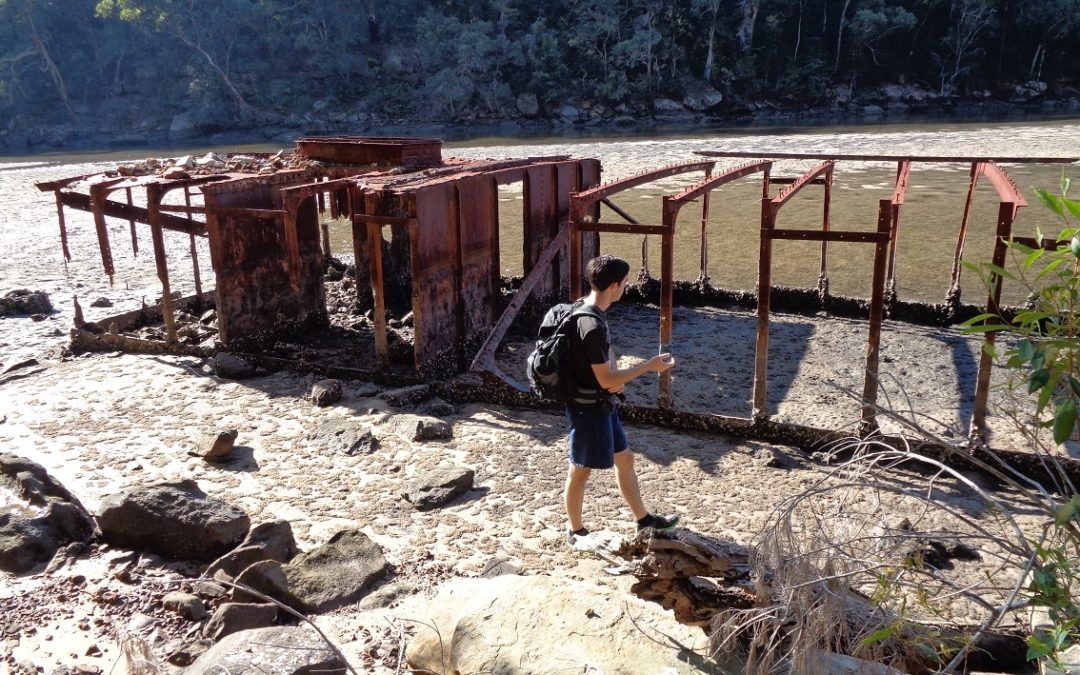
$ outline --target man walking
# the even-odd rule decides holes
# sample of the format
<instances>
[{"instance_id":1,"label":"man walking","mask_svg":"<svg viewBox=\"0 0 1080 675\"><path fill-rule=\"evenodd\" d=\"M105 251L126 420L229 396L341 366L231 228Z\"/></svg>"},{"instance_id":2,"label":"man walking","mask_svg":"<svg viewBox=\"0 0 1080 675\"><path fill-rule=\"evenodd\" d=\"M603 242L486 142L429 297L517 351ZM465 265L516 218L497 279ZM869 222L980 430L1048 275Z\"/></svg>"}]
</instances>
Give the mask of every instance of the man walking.
<instances>
[{"instance_id":1,"label":"man walking","mask_svg":"<svg viewBox=\"0 0 1080 675\"><path fill-rule=\"evenodd\" d=\"M660 516L650 513L643 504L631 453L618 415L617 398L628 382L648 372L663 373L676 364L671 354L663 353L633 367L617 369L603 312L623 296L630 268L627 261L607 255L591 259L586 266L586 275L591 289L581 308L576 309L576 328L571 335L571 349L577 395L573 396L566 410L569 426L570 464L564 491L564 501L569 523L568 541L572 546L578 538L589 534L583 523L583 504L586 483L593 469L615 469L618 487L640 530L647 528L667 529L677 525L678 516Z\"/></svg>"}]
</instances>

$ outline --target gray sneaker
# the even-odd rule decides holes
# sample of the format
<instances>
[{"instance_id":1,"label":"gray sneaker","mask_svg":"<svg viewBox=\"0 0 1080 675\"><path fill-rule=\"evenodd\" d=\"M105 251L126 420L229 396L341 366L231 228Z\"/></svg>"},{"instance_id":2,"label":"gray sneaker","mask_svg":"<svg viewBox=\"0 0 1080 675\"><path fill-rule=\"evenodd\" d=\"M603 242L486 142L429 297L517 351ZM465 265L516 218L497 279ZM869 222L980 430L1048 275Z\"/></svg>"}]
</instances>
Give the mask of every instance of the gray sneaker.
<instances>
[{"instance_id":1,"label":"gray sneaker","mask_svg":"<svg viewBox=\"0 0 1080 675\"><path fill-rule=\"evenodd\" d=\"M658 530L668 530L673 528L679 523L679 515L675 514L667 516L661 516L649 514L649 521L645 524L638 523L637 530L641 531L648 528L652 528Z\"/></svg>"},{"instance_id":2,"label":"gray sneaker","mask_svg":"<svg viewBox=\"0 0 1080 675\"><path fill-rule=\"evenodd\" d=\"M577 543L579 539L589 535L589 530L586 528L582 528L576 532L568 529L567 536L567 542L572 548Z\"/></svg>"}]
</instances>

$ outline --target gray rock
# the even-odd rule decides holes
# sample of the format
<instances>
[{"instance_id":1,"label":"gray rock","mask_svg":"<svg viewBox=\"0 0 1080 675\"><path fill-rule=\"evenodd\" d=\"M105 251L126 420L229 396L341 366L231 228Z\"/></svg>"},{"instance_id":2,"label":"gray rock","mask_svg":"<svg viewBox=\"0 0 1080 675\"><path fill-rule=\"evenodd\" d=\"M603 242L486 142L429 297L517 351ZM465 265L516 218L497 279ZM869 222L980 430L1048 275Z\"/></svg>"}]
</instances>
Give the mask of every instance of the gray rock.
<instances>
[{"instance_id":1,"label":"gray rock","mask_svg":"<svg viewBox=\"0 0 1080 675\"><path fill-rule=\"evenodd\" d=\"M474 481L474 470L463 467L441 467L420 478L409 483L402 495L407 501L413 504L416 509L422 511L438 508L471 489Z\"/></svg>"},{"instance_id":2,"label":"gray rock","mask_svg":"<svg viewBox=\"0 0 1080 675\"><path fill-rule=\"evenodd\" d=\"M521 574L521 568L506 559L500 558L494 558L487 563L479 576L482 578L492 578L498 576L512 574Z\"/></svg>"},{"instance_id":3,"label":"gray rock","mask_svg":"<svg viewBox=\"0 0 1080 675\"><path fill-rule=\"evenodd\" d=\"M864 116L871 117L879 117L883 115L884 111L882 107L877 105L868 105L864 106L862 111Z\"/></svg>"},{"instance_id":4,"label":"gray rock","mask_svg":"<svg viewBox=\"0 0 1080 675\"><path fill-rule=\"evenodd\" d=\"M522 93L517 96L516 101L516 107L521 114L526 117L532 117L537 115L540 109L538 100L536 95L531 93Z\"/></svg>"},{"instance_id":5,"label":"gray rock","mask_svg":"<svg viewBox=\"0 0 1080 675\"><path fill-rule=\"evenodd\" d=\"M162 600L162 606L168 611L174 612L184 618L194 621L200 621L207 616L207 611L205 606L201 599L195 595L188 593L176 591L166 594Z\"/></svg>"},{"instance_id":6,"label":"gray rock","mask_svg":"<svg viewBox=\"0 0 1080 675\"><path fill-rule=\"evenodd\" d=\"M368 610L388 607L406 596L416 593L417 587L411 583L403 582L386 584L362 599L358 604L358 608L362 610Z\"/></svg>"},{"instance_id":7,"label":"gray rock","mask_svg":"<svg viewBox=\"0 0 1080 675\"><path fill-rule=\"evenodd\" d=\"M390 418L389 423L395 434L406 440L417 441L446 440L452 438L452 426L448 422L434 417L405 414L400 414Z\"/></svg>"},{"instance_id":8,"label":"gray rock","mask_svg":"<svg viewBox=\"0 0 1080 675\"><path fill-rule=\"evenodd\" d=\"M190 115L186 113L181 113L174 116L170 123L169 132L170 139L188 139L198 134L194 124L191 119Z\"/></svg>"},{"instance_id":9,"label":"gray rock","mask_svg":"<svg viewBox=\"0 0 1080 675\"><path fill-rule=\"evenodd\" d=\"M453 405L437 397L427 401L420 406L419 410L426 415L437 417L442 417L455 414L456 410Z\"/></svg>"},{"instance_id":10,"label":"gray rock","mask_svg":"<svg viewBox=\"0 0 1080 675\"><path fill-rule=\"evenodd\" d=\"M703 84L689 90L683 99L682 104L689 109L698 112L702 112L712 108L720 104L723 100L723 95L709 84Z\"/></svg>"},{"instance_id":11,"label":"gray rock","mask_svg":"<svg viewBox=\"0 0 1080 675\"><path fill-rule=\"evenodd\" d=\"M214 374L221 378L238 380L250 378L255 374L255 366L245 360L235 356L227 352L220 352L211 359L210 364Z\"/></svg>"},{"instance_id":12,"label":"gray rock","mask_svg":"<svg viewBox=\"0 0 1080 675\"><path fill-rule=\"evenodd\" d=\"M259 562L249 567L237 578L237 582L271 597L305 614L326 612L357 601L364 596L374 583L384 576L389 568L380 548L360 531L350 530L337 533L324 545L300 555L287 565L272 561ZM233 594L234 600L245 601L249 597L238 588Z\"/></svg>"},{"instance_id":13,"label":"gray rock","mask_svg":"<svg viewBox=\"0 0 1080 675\"><path fill-rule=\"evenodd\" d=\"M781 468L785 466L785 462L782 456L777 452L771 448L760 448L753 453L752 460L756 465L769 468Z\"/></svg>"},{"instance_id":14,"label":"gray rock","mask_svg":"<svg viewBox=\"0 0 1080 675\"><path fill-rule=\"evenodd\" d=\"M312 387L311 400L317 406L322 407L330 405L339 401L342 399L342 386L339 380L333 379L327 379L316 382Z\"/></svg>"},{"instance_id":15,"label":"gray rock","mask_svg":"<svg viewBox=\"0 0 1080 675\"><path fill-rule=\"evenodd\" d=\"M314 672L323 675L338 675L346 672L347 665L327 643L311 628L280 626L244 631L228 635L216 644L185 671L185 675L221 675L225 673L258 673L262 675L307 675Z\"/></svg>"},{"instance_id":16,"label":"gray rock","mask_svg":"<svg viewBox=\"0 0 1080 675\"><path fill-rule=\"evenodd\" d=\"M91 303L90 307L99 307L103 308L112 307L113 305L112 301L105 297L99 297Z\"/></svg>"},{"instance_id":17,"label":"gray rock","mask_svg":"<svg viewBox=\"0 0 1080 675\"><path fill-rule=\"evenodd\" d=\"M659 114L672 113L681 113L685 112L685 108L679 102L666 98L656 98L653 102L653 108L654 112Z\"/></svg>"},{"instance_id":18,"label":"gray rock","mask_svg":"<svg viewBox=\"0 0 1080 675\"><path fill-rule=\"evenodd\" d=\"M580 108L567 104L559 107L557 111L558 116L565 122L576 122L581 116Z\"/></svg>"},{"instance_id":19,"label":"gray rock","mask_svg":"<svg viewBox=\"0 0 1080 675\"><path fill-rule=\"evenodd\" d=\"M109 496L102 501L98 521L104 541L112 545L150 551L174 558L209 562L233 548L248 532L250 524L248 516L235 506L207 496L192 479L139 487L124 493Z\"/></svg>"},{"instance_id":20,"label":"gray rock","mask_svg":"<svg viewBox=\"0 0 1080 675\"><path fill-rule=\"evenodd\" d=\"M354 456L360 454L369 454L379 448L379 443L372 433L371 429L350 419L346 418L328 420L315 429L309 436L320 448L329 453L334 453L340 451L349 456Z\"/></svg>"},{"instance_id":21,"label":"gray rock","mask_svg":"<svg viewBox=\"0 0 1080 675\"><path fill-rule=\"evenodd\" d=\"M290 522L283 520L276 520L254 526L240 546L222 556L207 568L205 575L213 577L218 570L222 570L231 578L235 578L245 569L254 563L269 560L285 563L291 560L298 552Z\"/></svg>"},{"instance_id":22,"label":"gray rock","mask_svg":"<svg viewBox=\"0 0 1080 675\"><path fill-rule=\"evenodd\" d=\"M221 598L228 594L228 589L223 585L214 581L199 581L194 586L194 593L199 596L204 598L213 599Z\"/></svg>"},{"instance_id":23,"label":"gray rock","mask_svg":"<svg viewBox=\"0 0 1080 675\"><path fill-rule=\"evenodd\" d=\"M229 459L233 450L238 433L234 428L210 433L205 435L197 442L195 454L208 461L215 462L221 462Z\"/></svg>"},{"instance_id":24,"label":"gray rock","mask_svg":"<svg viewBox=\"0 0 1080 675\"><path fill-rule=\"evenodd\" d=\"M25 458L11 454L0 455L0 484L37 509L36 513L11 511L0 512L0 568L16 574L24 573L52 559L58 549L68 543L88 541L94 534L96 527L93 519L77 499L72 495L41 466Z\"/></svg>"},{"instance_id":25,"label":"gray rock","mask_svg":"<svg viewBox=\"0 0 1080 675\"><path fill-rule=\"evenodd\" d=\"M203 636L216 641L241 631L263 628L273 625L278 613L278 607L272 603L227 603L220 606L203 628Z\"/></svg>"},{"instance_id":26,"label":"gray rock","mask_svg":"<svg viewBox=\"0 0 1080 675\"><path fill-rule=\"evenodd\" d=\"M0 316L9 315L21 315L50 314L53 309L49 296L41 291L32 291L28 289L17 289L7 293L0 301Z\"/></svg>"},{"instance_id":27,"label":"gray rock","mask_svg":"<svg viewBox=\"0 0 1080 675\"><path fill-rule=\"evenodd\" d=\"M58 535L45 519L27 516L12 512L0 513L0 569L13 574L24 574L39 565L50 561L62 544Z\"/></svg>"},{"instance_id":28,"label":"gray rock","mask_svg":"<svg viewBox=\"0 0 1080 675\"><path fill-rule=\"evenodd\" d=\"M178 666L188 666L212 647L213 643L210 639L202 639L193 641L177 641L177 643L166 650L167 654L166 660L171 664Z\"/></svg>"}]
</instances>

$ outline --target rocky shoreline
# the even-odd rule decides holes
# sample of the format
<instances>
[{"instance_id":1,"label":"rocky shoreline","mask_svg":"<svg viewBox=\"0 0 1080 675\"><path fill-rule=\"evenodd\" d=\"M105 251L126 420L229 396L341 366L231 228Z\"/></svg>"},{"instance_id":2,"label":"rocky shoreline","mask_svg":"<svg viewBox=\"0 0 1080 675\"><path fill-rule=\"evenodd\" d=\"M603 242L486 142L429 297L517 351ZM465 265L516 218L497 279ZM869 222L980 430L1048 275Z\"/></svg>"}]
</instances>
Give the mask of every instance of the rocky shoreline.
<instances>
[{"instance_id":1,"label":"rocky shoreline","mask_svg":"<svg viewBox=\"0 0 1080 675\"><path fill-rule=\"evenodd\" d=\"M187 113L178 113L170 119L146 120L135 128L111 125L108 117L86 113L75 123L26 125L22 128L0 129L0 157L60 151L121 150L144 148L177 148L253 144L290 144L297 138L309 135L433 136L453 141L488 136L578 136L703 131L718 128L926 122L1008 121L1080 116L1080 97L1045 98L1040 91L1018 91L1014 100L994 100L987 96L965 99L936 97L924 91L898 87L886 89L883 95L850 100L842 96L829 105L810 105L756 101L731 105L698 94L679 101L657 98L649 105L608 107L587 102L563 105L553 111L542 113L535 106L519 101L515 116L471 115L459 119L393 118L374 112L354 112L318 106L302 114L255 113L228 126L198 126Z\"/></svg>"}]
</instances>

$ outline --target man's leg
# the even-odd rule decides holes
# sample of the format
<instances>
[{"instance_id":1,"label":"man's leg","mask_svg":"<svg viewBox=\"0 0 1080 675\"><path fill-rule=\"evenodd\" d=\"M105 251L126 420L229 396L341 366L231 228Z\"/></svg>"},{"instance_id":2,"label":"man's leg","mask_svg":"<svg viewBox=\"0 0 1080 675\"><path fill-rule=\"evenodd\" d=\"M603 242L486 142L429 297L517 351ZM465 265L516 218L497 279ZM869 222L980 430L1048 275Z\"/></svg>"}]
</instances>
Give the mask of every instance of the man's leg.
<instances>
[{"instance_id":1,"label":"man's leg","mask_svg":"<svg viewBox=\"0 0 1080 675\"><path fill-rule=\"evenodd\" d=\"M564 491L564 502L571 532L576 532L584 528L582 510L586 483L592 469L570 463Z\"/></svg>"},{"instance_id":2,"label":"man's leg","mask_svg":"<svg viewBox=\"0 0 1080 675\"><path fill-rule=\"evenodd\" d=\"M621 493L632 513L635 520L640 520L648 514L641 497L639 485L634 466L633 455L629 449L625 449L614 454L617 482Z\"/></svg>"}]
</instances>

